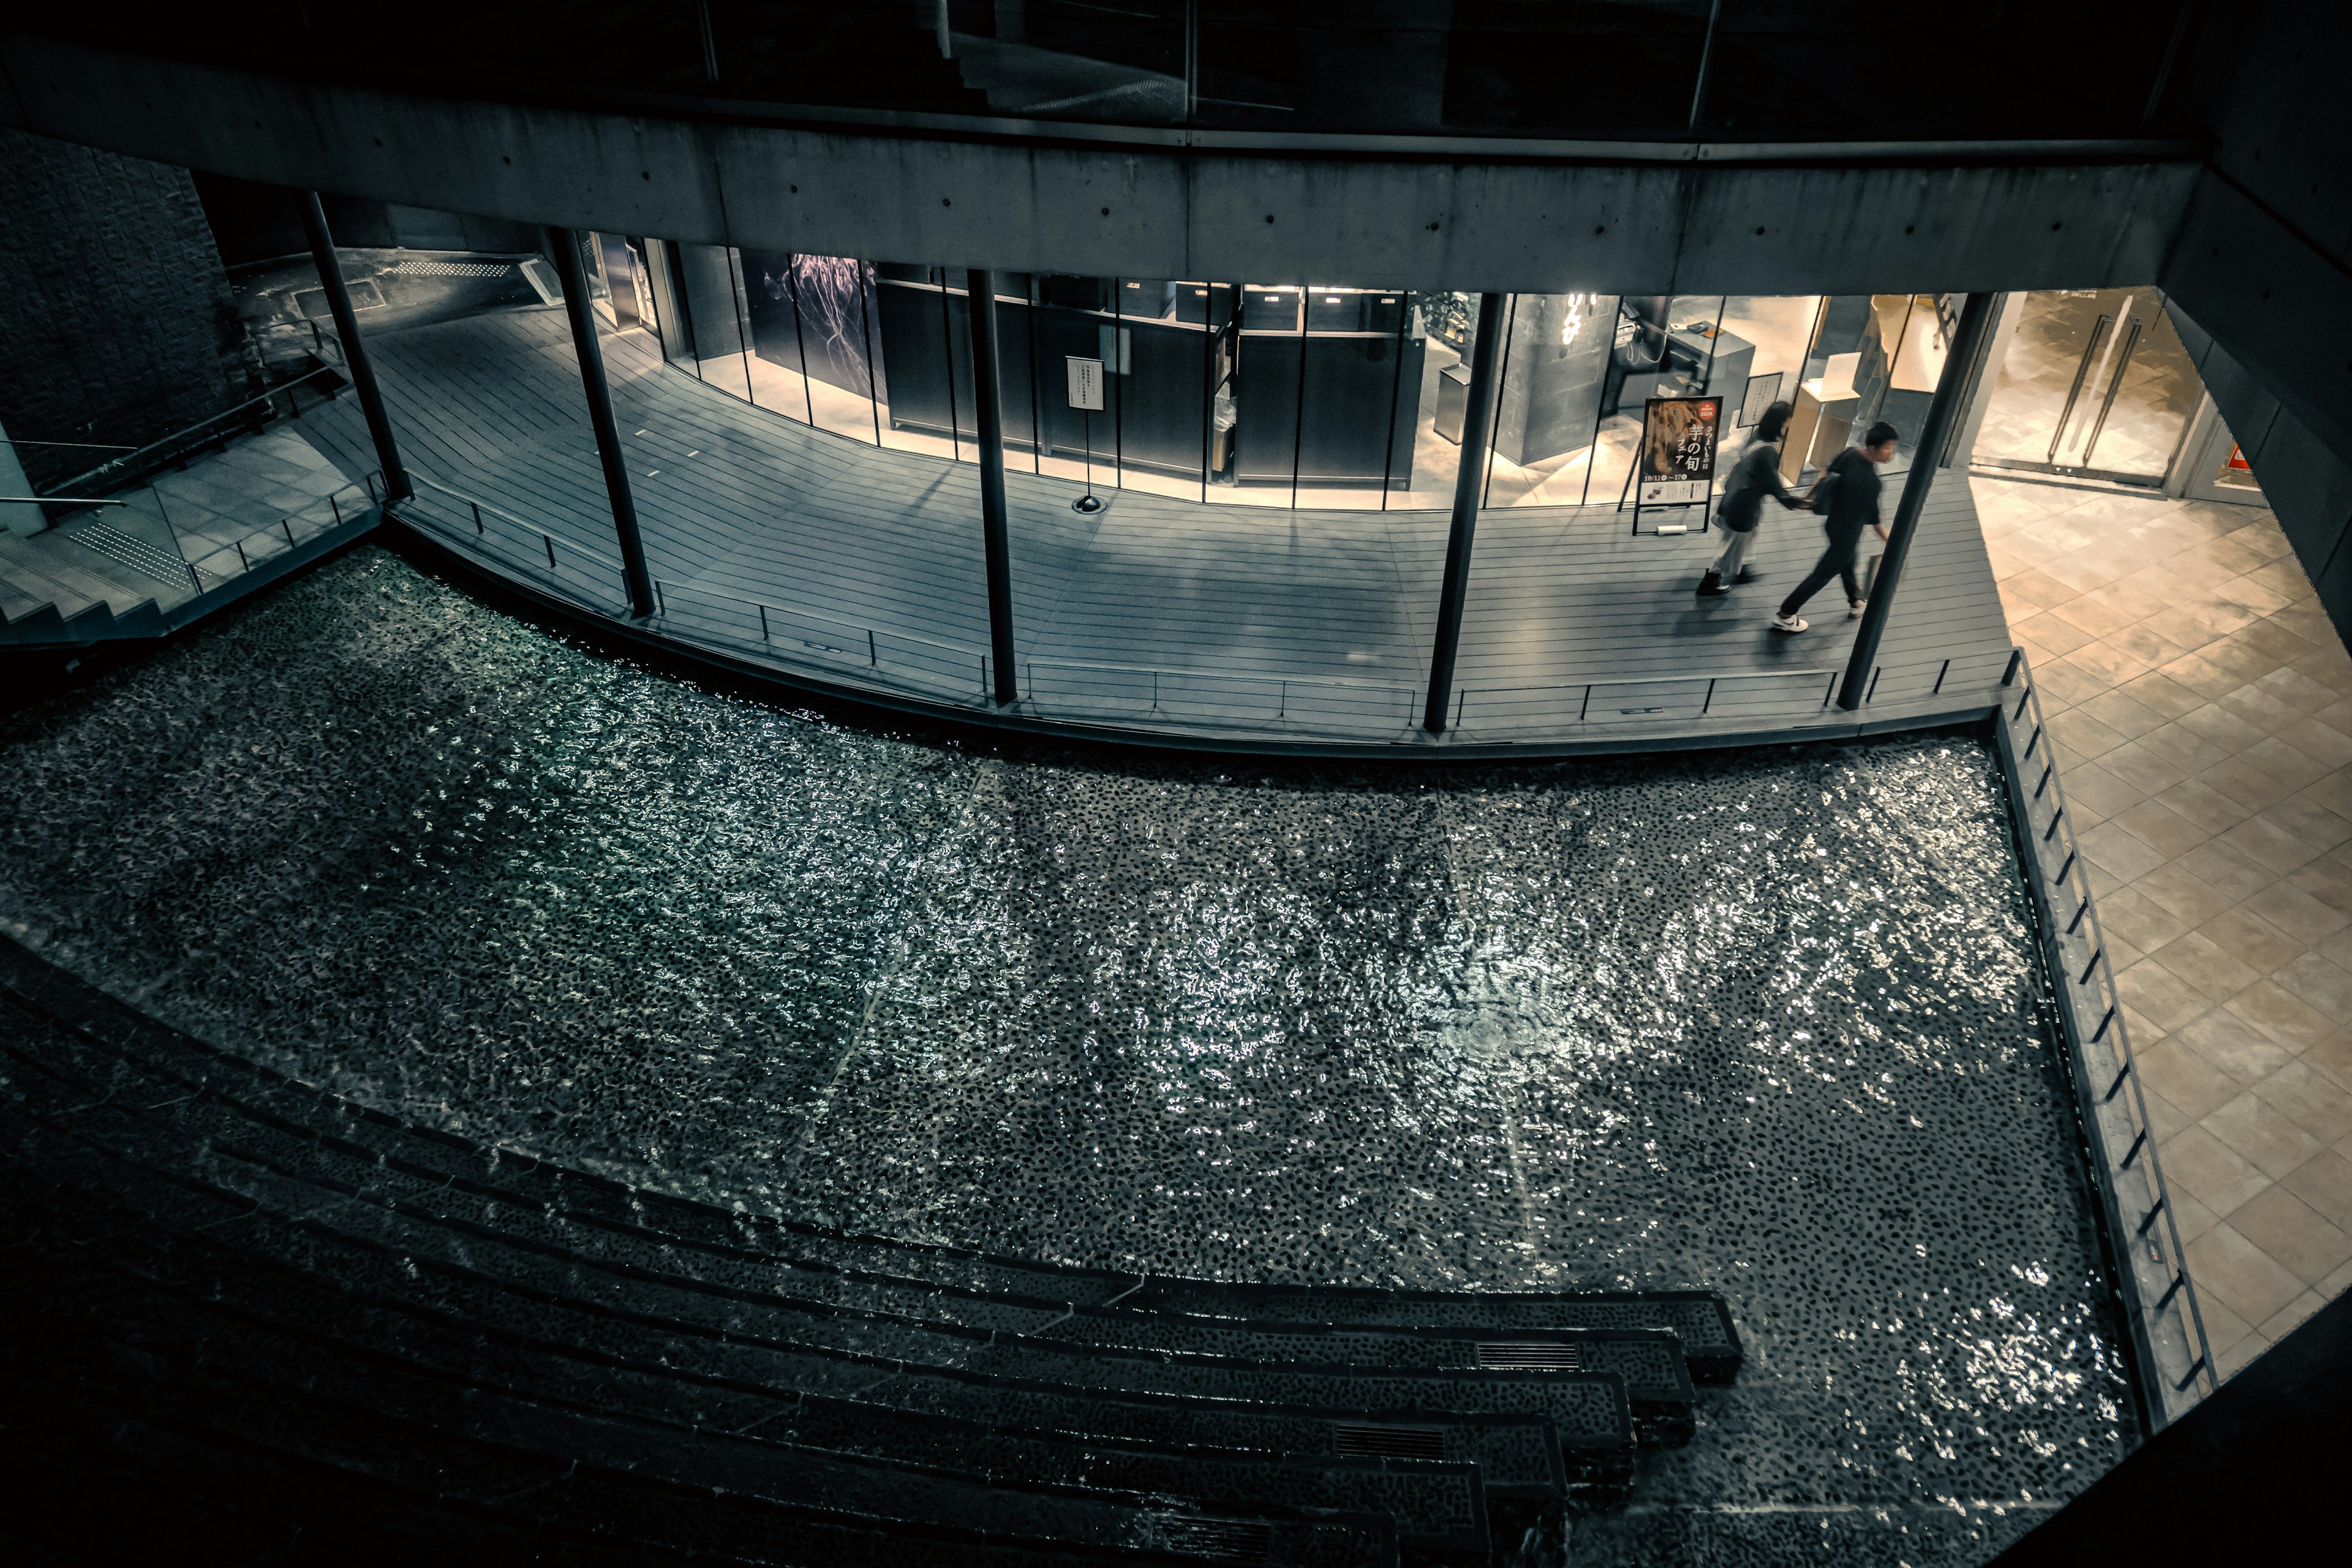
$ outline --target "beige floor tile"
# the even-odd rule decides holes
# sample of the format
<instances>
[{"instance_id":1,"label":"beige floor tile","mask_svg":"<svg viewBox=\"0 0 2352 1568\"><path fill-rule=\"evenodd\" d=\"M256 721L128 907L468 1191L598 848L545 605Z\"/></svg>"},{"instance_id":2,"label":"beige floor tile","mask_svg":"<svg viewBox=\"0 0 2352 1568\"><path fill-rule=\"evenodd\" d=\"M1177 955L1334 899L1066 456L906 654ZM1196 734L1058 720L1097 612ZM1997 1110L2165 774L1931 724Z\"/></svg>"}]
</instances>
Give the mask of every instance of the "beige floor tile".
<instances>
[{"instance_id":1,"label":"beige floor tile","mask_svg":"<svg viewBox=\"0 0 2352 1568\"><path fill-rule=\"evenodd\" d=\"M2137 639L2110 633L2071 651L2065 658L2112 688L2119 689L2179 655L2179 650L2167 641L2151 634ZM2089 601L2077 600L2051 613L2064 617ZM2161 648L2161 657L2153 657L2137 649L2145 647Z\"/></svg>"},{"instance_id":2,"label":"beige floor tile","mask_svg":"<svg viewBox=\"0 0 2352 1568\"><path fill-rule=\"evenodd\" d=\"M2340 847L2318 858L2284 879L2294 887L2339 912L2352 913L2352 856L2347 856Z\"/></svg>"},{"instance_id":3,"label":"beige floor tile","mask_svg":"<svg viewBox=\"0 0 2352 1568\"><path fill-rule=\"evenodd\" d=\"M2121 937L2144 952L2155 951L2191 929L2190 924L2136 889L2126 887L2100 886L2095 889L2097 917L2105 932ZM2242 961L2246 954L2231 949ZM2296 951L2290 946L2288 957Z\"/></svg>"},{"instance_id":4,"label":"beige floor tile","mask_svg":"<svg viewBox=\"0 0 2352 1568\"><path fill-rule=\"evenodd\" d=\"M2168 1182L2168 1204L2175 1224L2184 1247L2221 1221L2200 1200L2176 1185Z\"/></svg>"},{"instance_id":5,"label":"beige floor tile","mask_svg":"<svg viewBox=\"0 0 2352 1568\"><path fill-rule=\"evenodd\" d=\"M2222 746L2174 721L2137 739L2138 743L2193 777L2228 758L2229 752ZM2244 813L2250 815L2256 807L2247 806Z\"/></svg>"},{"instance_id":6,"label":"beige floor tile","mask_svg":"<svg viewBox=\"0 0 2352 1568\"><path fill-rule=\"evenodd\" d=\"M2132 883L2167 865L2169 858L2108 820L2082 831L2077 837L2084 854L2122 883Z\"/></svg>"},{"instance_id":7,"label":"beige floor tile","mask_svg":"<svg viewBox=\"0 0 2352 1568\"><path fill-rule=\"evenodd\" d=\"M2223 1218L2272 1184L2270 1178L2200 1125L2188 1130L2158 1149L2167 1182L2185 1188L2215 1214Z\"/></svg>"},{"instance_id":8,"label":"beige floor tile","mask_svg":"<svg viewBox=\"0 0 2352 1568\"><path fill-rule=\"evenodd\" d=\"M2136 1049L2135 1055L2139 1063L2140 1084L2140 1101L2146 1108L2147 1124L2159 1146L2196 1123L2196 1120L2175 1105L2154 1089L2146 1075L2145 1053Z\"/></svg>"},{"instance_id":9,"label":"beige floor tile","mask_svg":"<svg viewBox=\"0 0 2352 1568\"><path fill-rule=\"evenodd\" d=\"M2319 1215L2341 1229L2352 1231L2352 1160L2332 1149L2315 1156L2284 1178L2284 1184Z\"/></svg>"},{"instance_id":10,"label":"beige floor tile","mask_svg":"<svg viewBox=\"0 0 2352 1568\"><path fill-rule=\"evenodd\" d=\"M2260 686L2273 697L2305 716L2330 706L2344 694L2343 690L2314 679L2296 665L2289 665L2261 679Z\"/></svg>"},{"instance_id":11,"label":"beige floor tile","mask_svg":"<svg viewBox=\"0 0 2352 1568\"><path fill-rule=\"evenodd\" d=\"M2278 737L2332 771L2340 771L2352 766L2352 739L2307 715L2278 731Z\"/></svg>"},{"instance_id":12,"label":"beige floor tile","mask_svg":"<svg viewBox=\"0 0 2352 1568\"><path fill-rule=\"evenodd\" d=\"M2238 904L2281 879L2277 874L2220 840L2210 840L2180 857L2175 864ZM2168 805L2179 795L2177 792L2168 792Z\"/></svg>"},{"instance_id":13,"label":"beige floor tile","mask_svg":"<svg viewBox=\"0 0 2352 1568\"><path fill-rule=\"evenodd\" d=\"M2168 860L2175 860L2203 844L2214 833L2154 800L2145 800L2108 818L2110 822L2140 839Z\"/></svg>"},{"instance_id":14,"label":"beige floor tile","mask_svg":"<svg viewBox=\"0 0 2352 1568\"><path fill-rule=\"evenodd\" d=\"M2063 763L2060 783L2070 808L2105 821L2145 800L2146 792L2117 778L2096 760ZM2078 816L2076 825L2078 831L2090 825Z\"/></svg>"},{"instance_id":15,"label":"beige floor tile","mask_svg":"<svg viewBox=\"0 0 2352 1568\"><path fill-rule=\"evenodd\" d=\"M2138 1016L2152 1022L2168 1035L2197 1019L2244 986L2210 992L2161 957L2181 945L2178 942L2116 976L2119 994ZM2180 966L2203 972L2211 979L2218 976L2220 967L2201 964L2198 952L2189 949L2175 955ZM2223 963L2235 963L2225 952L2221 954Z\"/></svg>"},{"instance_id":16,"label":"beige floor tile","mask_svg":"<svg viewBox=\"0 0 2352 1568\"><path fill-rule=\"evenodd\" d=\"M2036 688L2041 691L2045 709L2050 708L2053 697L2068 707L2099 694L2109 689L2104 680L2075 666L2065 657L2033 662L2033 678Z\"/></svg>"},{"instance_id":17,"label":"beige floor tile","mask_svg":"<svg viewBox=\"0 0 2352 1568\"><path fill-rule=\"evenodd\" d=\"M2339 1031L2341 1025L2273 979L2258 982L2227 1001L2227 1010L2250 1023L2291 1053L2298 1054Z\"/></svg>"},{"instance_id":18,"label":"beige floor tile","mask_svg":"<svg viewBox=\"0 0 2352 1568\"><path fill-rule=\"evenodd\" d=\"M2339 764L2328 773L2308 786L2293 798L2310 801L2341 816L2352 817L2352 768ZM2306 739L2315 732L2336 733L2324 726L2305 726L2303 739ZM2344 737L2345 744L2352 747L2352 737Z\"/></svg>"},{"instance_id":19,"label":"beige floor tile","mask_svg":"<svg viewBox=\"0 0 2352 1568\"><path fill-rule=\"evenodd\" d=\"M2168 721L2176 720L2205 705L2209 699L2163 674L2160 668L2126 681L2121 689L2141 705L2164 715Z\"/></svg>"},{"instance_id":20,"label":"beige floor tile","mask_svg":"<svg viewBox=\"0 0 2352 1568\"><path fill-rule=\"evenodd\" d=\"M2261 680L2244 686L2219 700L2219 705L2268 736L2276 734L2284 728L2302 722L2305 715L2272 694Z\"/></svg>"},{"instance_id":21,"label":"beige floor tile","mask_svg":"<svg viewBox=\"0 0 2352 1568\"><path fill-rule=\"evenodd\" d=\"M2104 942L2107 963L2111 972L2118 973L2145 959L2147 955L2134 944L2103 928Z\"/></svg>"},{"instance_id":22,"label":"beige floor tile","mask_svg":"<svg viewBox=\"0 0 2352 1568\"><path fill-rule=\"evenodd\" d=\"M2257 1331L2246 1333L2227 1350L2213 1350L2214 1373L2218 1380L2225 1383L2244 1371L2272 1348L2271 1342Z\"/></svg>"},{"instance_id":23,"label":"beige floor tile","mask_svg":"<svg viewBox=\"0 0 2352 1568\"><path fill-rule=\"evenodd\" d=\"M2315 946L2352 922L2352 916L2332 909L2301 889L2282 881L2244 900L2243 906L2279 930L2284 934L2307 947Z\"/></svg>"},{"instance_id":24,"label":"beige floor tile","mask_svg":"<svg viewBox=\"0 0 2352 1568\"><path fill-rule=\"evenodd\" d=\"M2240 715L2216 703L2209 703L2172 721L2221 748L2228 754L2232 755L2267 738L2267 732L2250 723Z\"/></svg>"},{"instance_id":25,"label":"beige floor tile","mask_svg":"<svg viewBox=\"0 0 2352 1568\"><path fill-rule=\"evenodd\" d=\"M2131 884L2155 901L2193 925L2212 921L2234 907L2237 902L2175 861L2168 860L2137 876ZM2102 833L2125 831L2109 823L2095 831Z\"/></svg>"},{"instance_id":26,"label":"beige floor tile","mask_svg":"<svg viewBox=\"0 0 2352 1568\"><path fill-rule=\"evenodd\" d=\"M2136 738L2173 721L2168 715L2158 712L2119 690L2111 690L2077 704L2074 710L2095 720L2128 738Z\"/></svg>"},{"instance_id":27,"label":"beige floor tile","mask_svg":"<svg viewBox=\"0 0 2352 1568\"><path fill-rule=\"evenodd\" d=\"M2278 805L2217 835L2220 842L2273 872L2275 877L2285 878L2336 846L2324 840L2315 841L2293 831L2277 817Z\"/></svg>"},{"instance_id":28,"label":"beige floor tile","mask_svg":"<svg viewBox=\"0 0 2352 1568\"><path fill-rule=\"evenodd\" d=\"M2189 781L2188 772L2136 740L2122 743L2101 756L2101 765L2119 779L2141 791L2144 795L2156 795Z\"/></svg>"},{"instance_id":29,"label":"beige floor tile","mask_svg":"<svg viewBox=\"0 0 2352 1568\"><path fill-rule=\"evenodd\" d=\"M2301 1053L2301 1061L2340 1087L2352 1090L2352 1033L2341 1032Z\"/></svg>"},{"instance_id":30,"label":"beige floor tile","mask_svg":"<svg viewBox=\"0 0 2352 1568\"><path fill-rule=\"evenodd\" d=\"M2228 1000L2263 978L2259 973L2202 934L2193 930L2149 956L2151 961L2209 999L2205 1005ZM2118 985L2137 1002L2139 993L2118 975ZM2166 1026L2168 1030L2191 1021L2188 1016Z\"/></svg>"},{"instance_id":31,"label":"beige floor tile","mask_svg":"<svg viewBox=\"0 0 2352 1568\"><path fill-rule=\"evenodd\" d=\"M2254 1092L2324 1143L2334 1144L2352 1136L2352 1095L2308 1062L2299 1058L2254 1086Z\"/></svg>"},{"instance_id":32,"label":"beige floor tile","mask_svg":"<svg viewBox=\"0 0 2352 1568\"><path fill-rule=\"evenodd\" d=\"M2352 735L2352 694L2347 694L2347 699L2321 710L2313 716L2315 721L2341 732Z\"/></svg>"},{"instance_id":33,"label":"beige floor tile","mask_svg":"<svg viewBox=\"0 0 2352 1568\"><path fill-rule=\"evenodd\" d=\"M2242 757L2288 785L2290 792L2305 789L2329 774L2334 769L2295 748L2283 738L2273 734L2257 744L2247 748L2241 753Z\"/></svg>"},{"instance_id":34,"label":"beige floor tile","mask_svg":"<svg viewBox=\"0 0 2352 1568\"><path fill-rule=\"evenodd\" d=\"M2200 1315L2202 1321L2208 1345L2216 1358L2217 1371L2222 1363L2222 1359L2250 1340L2253 1342L2257 1353L2268 1344L2242 1316L2220 1298L2205 1290L2195 1274L2192 1260L2191 1279L2198 1289Z\"/></svg>"},{"instance_id":35,"label":"beige floor tile","mask_svg":"<svg viewBox=\"0 0 2352 1568\"><path fill-rule=\"evenodd\" d=\"M2240 1233L2226 1219L2188 1247L2189 1268L2200 1292L2218 1296L2250 1324L2267 1321L2305 1292L2305 1283Z\"/></svg>"},{"instance_id":36,"label":"beige floor tile","mask_svg":"<svg viewBox=\"0 0 2352 1568\"><path fill-rule=\"evenodd\" d=\"M2315 953L2306 953L2273 973L2274 983L2338 1026L2352 1026L2352 974Z\"/></svg>"},{"instance_id":37,"label":"beige floor tile","mask_svg":"<svg viewBox=\"0 0 2352 1568\"><path fill-rule=\"evenodd\" d=\"M2297 1126L2279 1110L2251 1092L2238 1097L2201 1120L2199 1124L2273 1182L2282 1178L2326 1148L2326 1144Z\"/></svg>"},{"instance_id":38,"label":"beige floor tile","mask_svg":"<svg viewBox=\"0 0 2352 1568\"><path fill-rule=\"evenodd\" d=\"M2195 775L2210 787L2235 799L2259 813L2306 785L2290 784L2260 767L2238 749L2232 747L2232 754Z\"/></svg>"},{"instance_id":39,"label":"beige floor tile","mask_svg":"<svg viewBox=\"0 0 2352 1568\"><path fill-rule=\"evenodd\" d=\"M2048 612L2089 633L2094 638L2104 639L2133 625L2141 617L2132 613L2127 605L2116 602L2116 588L2112 585L2058 603Z\"/></svg>"},{"instance_id":40,"label":"beige floor tile","mask_svg":"<svg viewBox=\"0 0 2352 1568\"><path fill-rule=\"evenodd\" d=\"M2044 611L2012 625L2012 636L2040 655L2046 656L2068 654L2093 642L2093 635L2061 618L2053 612Z\"/></svg>"},{"instance_id":41,"label":"beige floor tile","mask_svg":"<svg viewBox=\"0 0 2352 1568\"><path fill-rule=\"evenodd\" d=\"M2247 1202L2231 1215L2227 1223L2308 1285L2315 1285L2352 1258L2352 1239L2283 1185L2273 1185Z\"/></svg>"},{"instance_id":42,"label":"beige floor tile","mask_svg":"<svg viewBox=\"0 0 2352 1568\"><path fill-rule=\"evenodd\" d=\"M2200 929L2219 945L2259 971L2271 973L2307 950L2309 944L2296 942L2242 903L2202 923Z\"/></svg>"},{"instance_id":43,"label":"beige floor tile","mask_svg":"<svg viewBox=\"0 0 2352 1568\"><path fill-rule=\"evenodd\" d=\"M2218 1068L2188 1047L2168 1039L2143 1045L2135 1035L2134 1058L2145 1089L2160 1097L2187 1121L2193 1123L2244 1093L2244 1086ZM2158 1142L2168 1144L2179 1129L2158 1129Z\"/></svg>"},{"instance_id":44,"label":"beige floor tile","mask_svg":"<svg viewBox=\"0 0 2352 1568\"><path fill-rule=\"evenodd\" d=\"M2003 576L1999 584L2005 607L2011 607L2011 619L2022 618L2015 606L2024 608L2026 613L2049 608L2076 595L2076 590L2058 582L2038 569L2030 566Z\"/></svg>"},{"instance_id":45,"label":"beige floor tile","mask_svg":"<svg viewBox=\"0 0 2352 1568\"><path fill-rule=\"evenodd\" d=\"M2314 1290L2308 1290L2259 1328L2258 1332L2274 1345L2324 1307L2329 1299Z\"/></svg>"},{"instance_id":46,"label":"beige floor tile","mask_svg":"<svg viewBox=\"0 0 2352 1568\"><path fill-rule=\"evenodd\" d=\"M2169 1037L2244 1087L2250 1087L2288 1064L2297 1055L2256 1025L2225 1006L2216 1008L2169 1034Z\"/></svg>"},{"instance_id":47,"label":"beige floor tile","mask_svg":"<svg viewBox=\"0 0 2352 1568\"><path fill-rule=\"evenodd\" d=\"M2222 668L2202 652L2194 650L2170 664L2159 668L2158 672L2186 689L2203 696L2209 704L2246 683L2245 678L2231 670ZM2352 713L2347 713L2347 723L2352 725Z\"/></svg>"},{"instance_id":48,"label":"beige floor tile","mask_svg":"<svg viewBox=\"0 0 2352 1568\"><path fill-rule=\"evenodd\" d=\"M2220 792L2200 779L2189 778L2154 794L2152 797L2215 835L2253 817L2256 809ZM2147 741L2130 742L2134 746L2148 749Z\"/></svg>"}]
</instances>

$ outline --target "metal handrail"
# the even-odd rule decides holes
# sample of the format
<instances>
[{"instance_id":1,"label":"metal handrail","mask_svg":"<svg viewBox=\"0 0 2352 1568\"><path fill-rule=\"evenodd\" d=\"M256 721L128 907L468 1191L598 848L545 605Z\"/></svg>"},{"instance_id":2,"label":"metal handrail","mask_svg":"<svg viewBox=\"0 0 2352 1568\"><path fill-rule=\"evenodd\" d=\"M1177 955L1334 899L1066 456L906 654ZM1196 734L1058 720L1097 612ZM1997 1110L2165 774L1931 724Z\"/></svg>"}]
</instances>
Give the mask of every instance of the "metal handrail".
<instances>
[{"instance_id":1,"label":"metal handrail","mask_svg":"<svg viewBox=\"0 0 2352 1568\"><path fill-rule=\"evenodd\" d=\"M245 547L256 540L283 538L287 551L298 547L290 515L282 515L278 524L255 530L209 552L203 559L209 561L232 549L237 554L240 569L236 574L208 571L194 562L186 561L184 543L178 542L194 592L205 593L202 576L209 574L216 583L226 583L255 569L256 562ZM381 469L371 469L357 480L351 480L319 498L328 500L334 520L319 531L341 527L346 520L341 509L340 499L348 492L364 489L371 506L379 504L377 486L383 478Z\"/></svg>"},{"instance_id":2,"label":"metal handrail","mask_svg":"<svg viewBox=\"0 0 2352 1568\"><path fill-rule=\"evenodd\" d=\"M2087 1072L2089 1050L2108 1041L2118 1069L2102 1091L2095 1081L2083 1080L2086 1127L2103 1162L2113 1161L2114 1172L2127 1173L2144 1156L2152 1204L2134 1225L2122 1210L2122 1196L2106 1169L2098 1170L2100 1184L2129 1234L2118 1238L2128 1271L2130 1248L2145 1243L2170 1280L2147 1314L2158 1314L2169 1307L2181 1317L2183 1338L2195 1358L2171 1394L2184 1395L2202 1373L2208 1395L2218 1389L2219 1378L2162 1169L2157 1137L2147 1106L2122 1000L2107 956L2107 946L2052 748L2052 741L2030 666L2021 648L2013 650L2006 687L2021 675L2024 691L2012 701L2004 691L2000 721L2011 737L2031 713L2032 730L2016 761L2026 769L2040 752L2042 770L2028 795L2024 776L2015 777L2013 786L2025 804L2023 829L2032 835L2032 808L2047 795L2053 815L2033 842L2053 848L2063 839L2065 856L2059 868L2037 892L2046 902L2051 886L2063 887L2077 901L2062 931L2055 927L2061 910L2049 903L2050 941L2054 953L2087 922L2091 958L2079 974L2068 962L2056 980L2066 988L2067 1014L2077 1024L2077 1051ZM2121 1160L2115 1160L2097 1116L2128 1089L2124 1113L2134 1136ZM2083 1039L2073 1004L2074 992L2095 984L2105 1005L2095 1027ZM2120 1280L2137 1302L2136 1281ZM2161 1240L2150 1240L2159 1216L2162 1220Z\"/></svg>"},{"instance_id":3,"label":"metal handrail","mask_svg":"<svg viewBox=\"0 0 2352 1568\"><path fill-rule=\"evenodd\" d=\"M127 470L136 469L142 460L182 443L193 449L212 444L220 436L209 436L201 440L191 440L202 432L264 405L271 405L280 393L291 396L291 389L321 375L341 374L334 366L322 363L226 410L222 411L74 477L62 489L79 489L103 484ZM68 498L55 496L40 498L45 501L60 502ZM257 425L267 421L252 420L247 422Z\"/></svg>"}]
</instances>

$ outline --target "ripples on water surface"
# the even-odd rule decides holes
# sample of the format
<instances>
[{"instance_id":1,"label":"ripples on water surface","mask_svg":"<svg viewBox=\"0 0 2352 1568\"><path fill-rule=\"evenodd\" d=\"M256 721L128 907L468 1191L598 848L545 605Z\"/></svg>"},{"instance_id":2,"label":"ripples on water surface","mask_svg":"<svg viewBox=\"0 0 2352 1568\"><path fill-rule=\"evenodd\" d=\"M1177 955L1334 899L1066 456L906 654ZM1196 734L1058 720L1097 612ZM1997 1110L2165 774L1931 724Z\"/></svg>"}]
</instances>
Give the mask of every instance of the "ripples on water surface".
<instances>
[{"instance_id":1,"label":"ripples on water surface","mask_svg":"<svg viewBox=\"0 0 2352 1568\"><path fill-rule=\"evenodd\" d=\"M1979 1561L2118 1458L2131 1429L2080 1163L1990 758L1964 738L1455 773L995 758L835 727L713 694L568 646L365 549L153 660L0 724L16 809L0 830L0 918L54 959L184 1027L376 1104L617 1175L855 1226L1055 1258L1207 1275L1499 1288L1716 1285L1728 1293L1749 1352L1739 1386L1706 1394L1699 1441L1651 1460L1633 1512L1581 1528L1579 1562Z\"/></svg>"}]
</instances>

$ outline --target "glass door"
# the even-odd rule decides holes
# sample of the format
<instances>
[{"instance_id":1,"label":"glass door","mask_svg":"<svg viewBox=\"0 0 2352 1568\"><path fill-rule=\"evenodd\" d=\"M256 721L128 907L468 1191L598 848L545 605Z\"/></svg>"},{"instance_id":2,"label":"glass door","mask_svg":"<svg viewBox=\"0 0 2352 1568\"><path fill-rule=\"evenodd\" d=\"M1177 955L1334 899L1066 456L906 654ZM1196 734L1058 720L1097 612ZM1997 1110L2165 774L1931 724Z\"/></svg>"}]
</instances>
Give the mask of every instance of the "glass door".
<instances>
[{"instance_id":1,"label":"glass door","mask_svg":"<svg viewBox=\"0 0 2352 1568\"><path fill-rule=\"evenodd\" d=\"M2118 289L2039 291L2022 297L2017 331L2005 358L1976 450L1977 463L2152 486L2161 485L2201 394L2201 383L2154 288Z\"/></svg>"}]
</instances>

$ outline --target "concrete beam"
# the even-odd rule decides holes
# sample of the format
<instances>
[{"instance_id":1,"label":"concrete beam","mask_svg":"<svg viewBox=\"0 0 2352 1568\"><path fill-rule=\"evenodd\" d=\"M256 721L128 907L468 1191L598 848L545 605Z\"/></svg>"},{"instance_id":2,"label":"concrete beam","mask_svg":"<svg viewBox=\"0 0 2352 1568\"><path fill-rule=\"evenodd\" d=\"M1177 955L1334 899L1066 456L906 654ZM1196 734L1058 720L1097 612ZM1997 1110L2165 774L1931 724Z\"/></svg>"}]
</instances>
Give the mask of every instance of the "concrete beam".
<instances>
[{"instance_id":1,"label":"concrete beam","mask_svg":"<svg viewBox=\"0 0 2352 1568\"><path fill-rule=\"evenodd\" d=\"M0 37L1 119L47 136L243 178L529 222L759 247L1033 271L1267 280L1391 280L1474 291L1685 293L2015 289L2145 283L2157 273L2200 166L2176 148L2058 163L1921 155L1834 163L1819 149L1745 150L1738 165L1711 162L1709 148L1629 150L1625 157L1534 158L1519 144L1433 152L1234 150L1149 137L1128 142L956 139L921 131L670 119L457 100L305 82L9 35Z\"/></svg>"}]
</instances>

